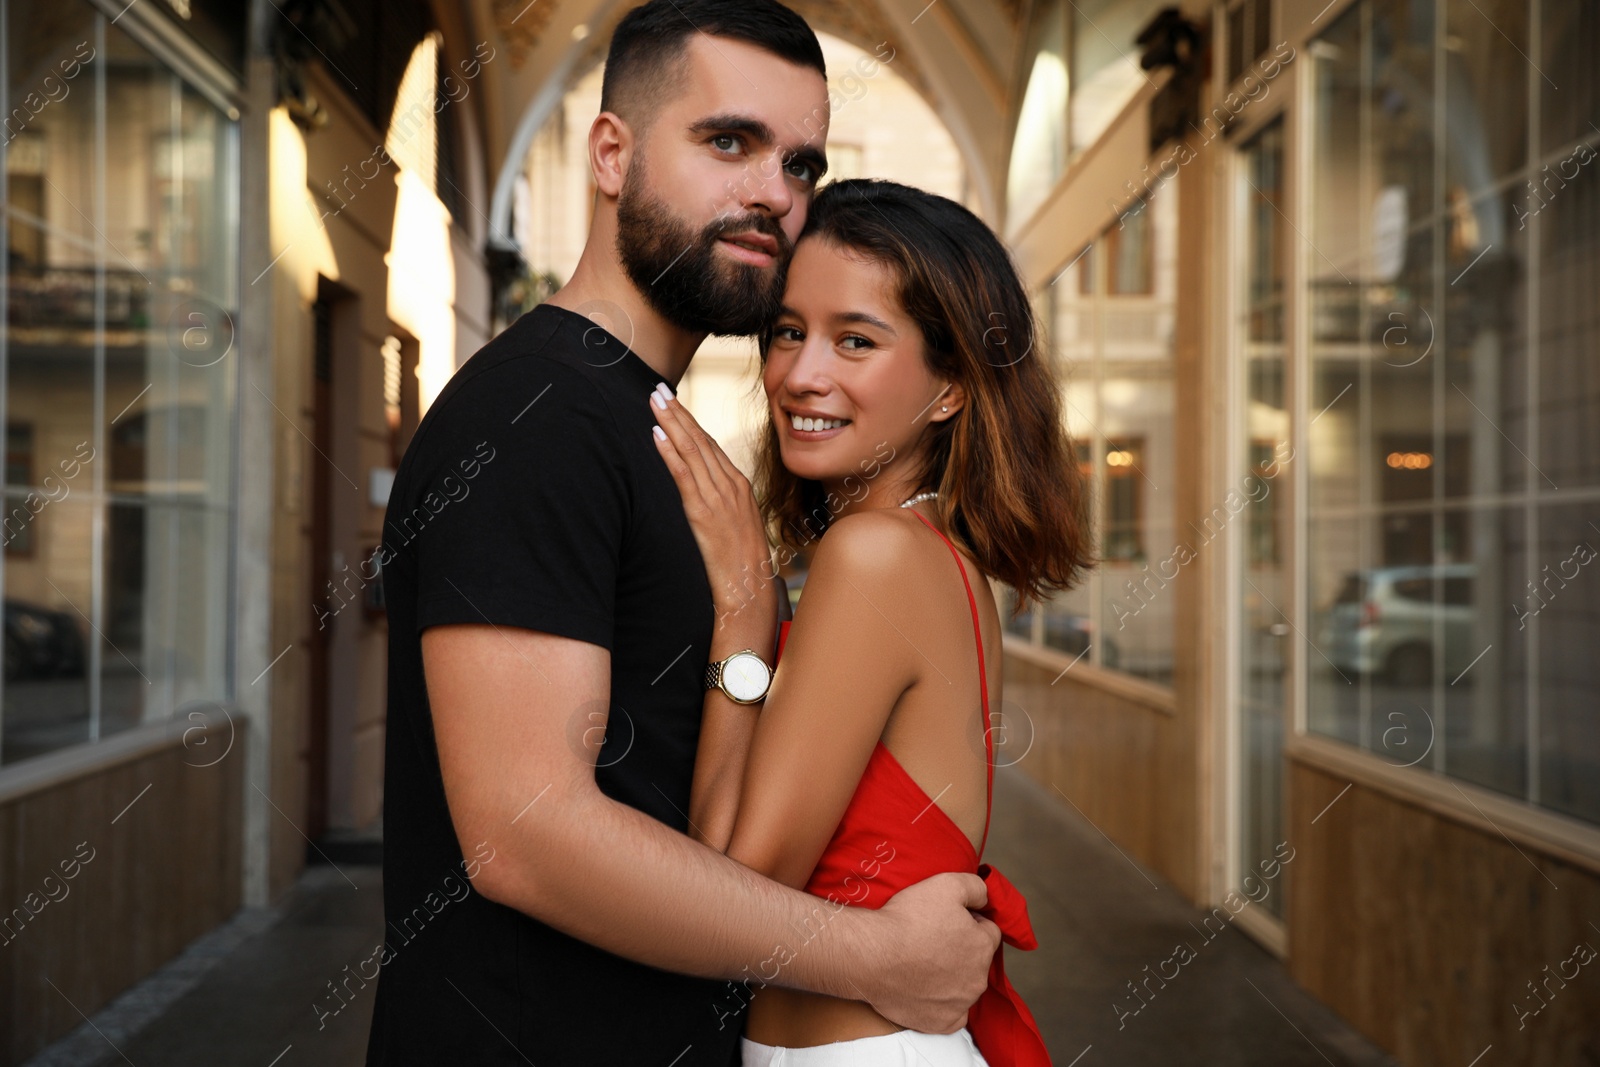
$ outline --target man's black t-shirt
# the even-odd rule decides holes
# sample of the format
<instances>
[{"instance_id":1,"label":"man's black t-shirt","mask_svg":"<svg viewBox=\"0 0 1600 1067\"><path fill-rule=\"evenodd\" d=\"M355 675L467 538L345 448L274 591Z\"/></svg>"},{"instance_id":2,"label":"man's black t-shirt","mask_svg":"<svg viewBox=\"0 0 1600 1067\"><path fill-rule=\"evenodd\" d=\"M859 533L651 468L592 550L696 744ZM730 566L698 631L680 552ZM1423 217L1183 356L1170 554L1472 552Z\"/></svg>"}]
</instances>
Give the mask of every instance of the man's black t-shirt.
<instances>
[{"instance_id":1,"label":"man's black t-shirt","mask_svg":"<svg viewBox=\"0 0 1600 1067\"><path fill-rule=\"evenodd\" d=\"M385 520L383 579L389 624L388 695L384 813L385 940L367 1058L368 1065L517 1064L727 1067L737 1061L742 1014L729 1015L730 983L668 973L598 949L476 892L464 877L495 861L495 842L458 842L447 807L422 667L420 636L428 626L473 623L538 630L599 645L612 652L609 724L595 773L600 790L684 833L715 611L706 573L677 489L651 438L650 392L661 377L623 343L581 315L544 304L523 316L462 366L424 417L397 472ZM605 720L599 707L576 718L563 742L576 747Z\"/></svg>"}]
</instances>

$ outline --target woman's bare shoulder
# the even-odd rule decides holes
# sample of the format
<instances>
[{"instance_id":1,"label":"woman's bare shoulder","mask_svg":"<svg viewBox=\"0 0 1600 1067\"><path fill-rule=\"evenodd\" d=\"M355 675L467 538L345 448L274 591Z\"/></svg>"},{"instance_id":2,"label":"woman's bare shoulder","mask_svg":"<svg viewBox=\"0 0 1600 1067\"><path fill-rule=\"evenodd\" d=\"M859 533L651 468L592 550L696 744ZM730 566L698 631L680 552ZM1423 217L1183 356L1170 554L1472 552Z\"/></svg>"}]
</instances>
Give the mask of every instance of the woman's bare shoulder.
<instances>
[{"instance_id":1,"label":"woman's bare shoulder","mask_svg":"<svg viewBox=\"0 0 1600 1067\"><path fill-rule=\"evenodd\" d=\"M911 528L922 524L917 517L904 510L884 508L854 513L835 520L822 537L812 563L813 572L833 571L844 572L854 578L867 578L875 582L903 580L920 565L922 557L918 531Z\"/></svg>"}]
</instances>

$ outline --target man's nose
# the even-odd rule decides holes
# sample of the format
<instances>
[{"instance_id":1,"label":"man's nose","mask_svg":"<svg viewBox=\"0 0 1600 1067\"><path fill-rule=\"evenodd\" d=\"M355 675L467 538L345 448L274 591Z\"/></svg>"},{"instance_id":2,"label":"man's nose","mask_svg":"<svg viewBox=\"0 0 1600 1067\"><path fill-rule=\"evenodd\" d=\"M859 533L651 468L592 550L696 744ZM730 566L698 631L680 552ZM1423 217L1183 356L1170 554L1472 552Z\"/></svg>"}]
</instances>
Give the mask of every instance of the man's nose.
<instances>
[{"instance_id":1,"label":"man's nose","mask_svg":"<svg viewBox=\"0 0 1600 1067\"><path fill-rule=\"evenodd\" d=\"M743 200L746 210L764 210L774 218L784 218L794 206L794 198L787 179L783 154L775 149L771 154L761 159L753 161L751 179L745 184L746 194Z\"/></svg>"}]
</instances>

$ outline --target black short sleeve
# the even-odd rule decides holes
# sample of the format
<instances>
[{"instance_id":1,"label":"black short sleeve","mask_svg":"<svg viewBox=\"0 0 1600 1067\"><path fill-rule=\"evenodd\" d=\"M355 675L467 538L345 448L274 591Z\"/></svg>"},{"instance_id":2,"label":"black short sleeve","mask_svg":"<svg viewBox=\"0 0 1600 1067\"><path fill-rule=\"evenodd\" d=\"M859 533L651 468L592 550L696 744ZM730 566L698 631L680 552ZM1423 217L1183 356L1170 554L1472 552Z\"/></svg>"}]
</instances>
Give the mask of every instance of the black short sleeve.
<instances>
[{"instance_id":1,"label":"black short sleeve","mask_svg":"<svg viewBox=\"0 0 1600 1067\"><path fill-rule=\"evenodd\" d=\"M608 752L622 753L595 766L595 782L607 796L685 834L715 614L710 585L676 485L650 436L655 414L646 397L662 375L585 316L545 303L526 313L463 364L426 411L398 467L385 518L382 576L388 619L383 875L387 954L372 1002L368 1067L632 1064L721 1067L737 1064L745 987L662 970L593 946L474 892L430 920L427 902L478 847L459 840L448 806L428 698L420 636L429 625L485 623L557 633L610 651Z\"/></svg>"},{"instance_id":2,"label":"black short sleeve","mask_svg":"<svg viewBox=\"0 0 1600 1067\"><path fill-rule=\"evenodd\" d=\"M516 364L517 374L494 368L463 384L432 426L401 514L390 519L404 527L416 550L417 632L435 624L484 623L538 630L613 649L617 576L630 507L628 476L611 411L590 381L555 362L524 360Z\"/></svg>"}]
</instances>

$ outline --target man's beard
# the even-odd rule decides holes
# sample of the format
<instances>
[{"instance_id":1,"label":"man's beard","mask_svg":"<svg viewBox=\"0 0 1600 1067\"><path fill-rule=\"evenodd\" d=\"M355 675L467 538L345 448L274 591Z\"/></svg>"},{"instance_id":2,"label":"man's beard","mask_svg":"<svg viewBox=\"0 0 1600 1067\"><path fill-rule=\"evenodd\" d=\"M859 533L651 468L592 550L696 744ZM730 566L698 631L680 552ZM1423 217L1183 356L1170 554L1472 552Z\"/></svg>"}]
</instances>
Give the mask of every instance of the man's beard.
<instances>
[{"instance_id":1,"label":"man's beard","mask_svg":"<svg viewBox=\"0 0 1600 1067\"><path fill-rule=\"evenodd\" d=\"M697 233L648 189L642 159L637 159L625 177L617 207L619 257L632 282L656 311L679 328L692 332L736 336L754 335L776 318L781 304L792 245L774 217L759 213L741 217L720 217ZM767 235L777 241L776 263L767 269L739 262L719 252L716 246L721 237L754 232Z\"/></svg>"}]
</instances>

